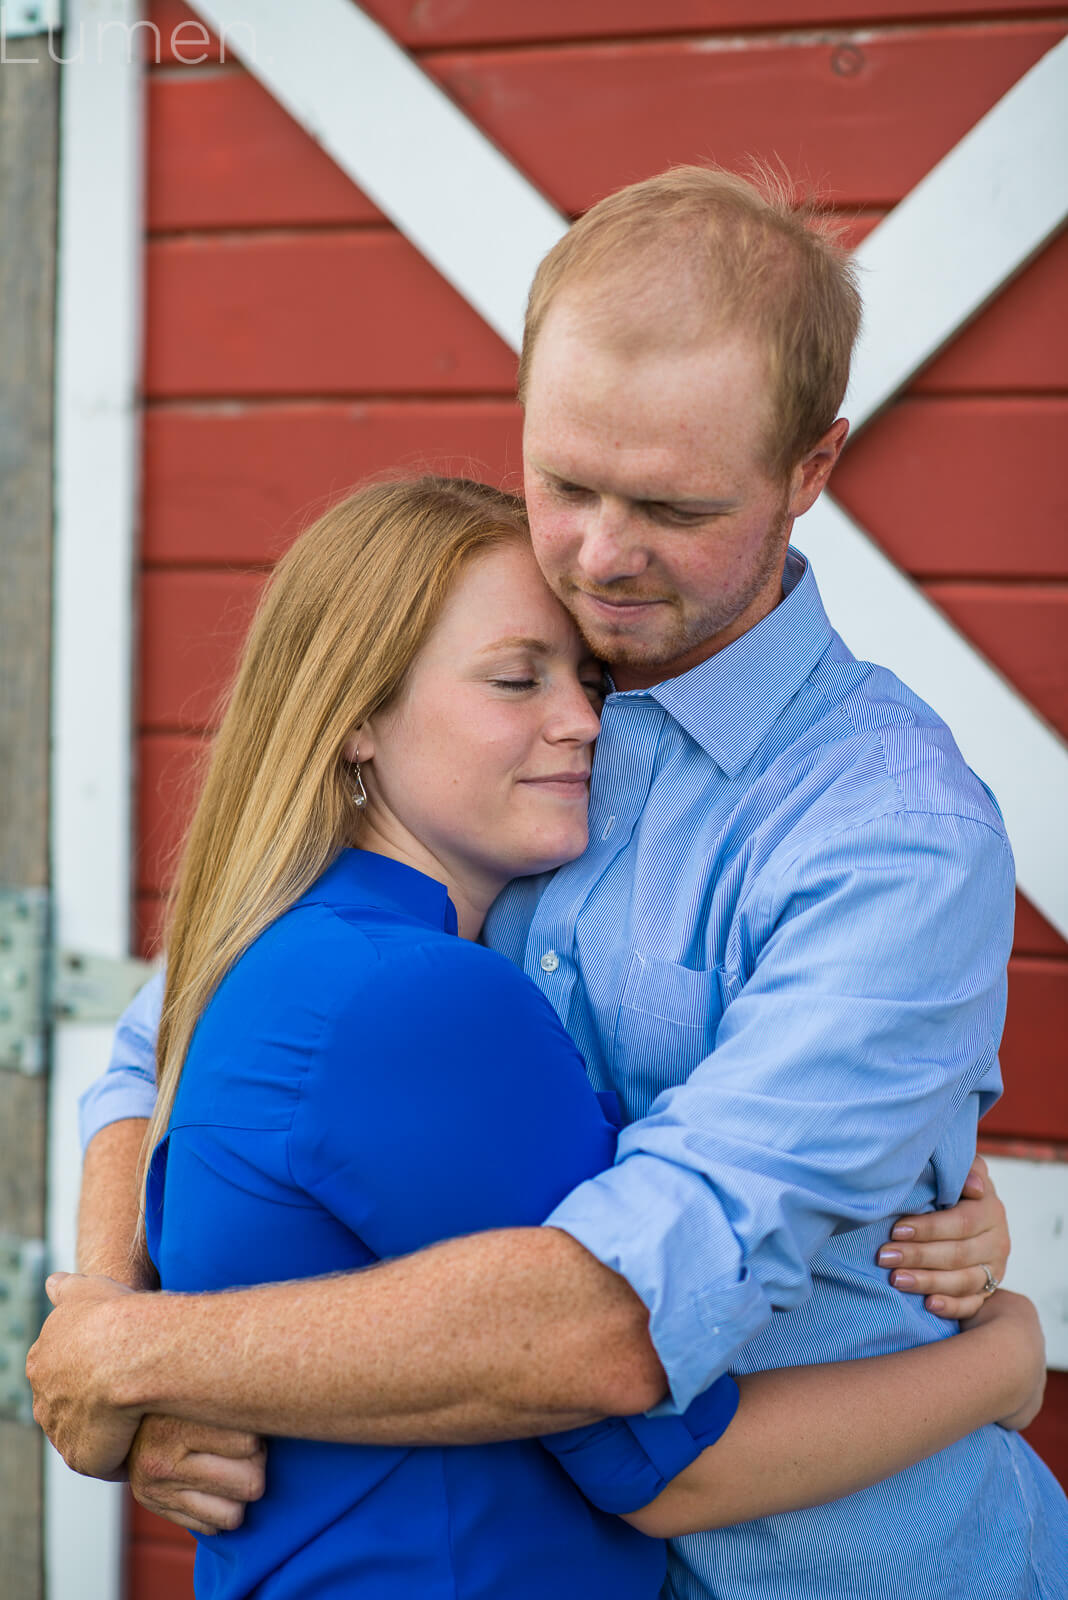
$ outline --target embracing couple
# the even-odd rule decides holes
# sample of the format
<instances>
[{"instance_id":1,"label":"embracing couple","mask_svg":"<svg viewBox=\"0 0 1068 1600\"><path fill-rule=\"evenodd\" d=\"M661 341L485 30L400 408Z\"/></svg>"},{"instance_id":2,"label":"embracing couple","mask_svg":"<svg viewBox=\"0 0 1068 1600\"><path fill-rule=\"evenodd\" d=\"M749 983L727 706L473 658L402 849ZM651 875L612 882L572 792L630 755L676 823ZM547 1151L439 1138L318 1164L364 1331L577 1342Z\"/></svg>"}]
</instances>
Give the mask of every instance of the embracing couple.
<instances>
[{"instance_id":1,"label":"embracing couple","mask_svg":"<svg viewBox=\"0 0 1068 1600\"><path fill-rule=\"evenodd\" d=\"M887 671L853 658L824 616L814 574L788 537L827 482L849 428L839 415L860 313L853 273L832 238L769 189L714 170L682 168L609 197L574 226L538 269L520 365L526 501L460 479L374 484L329 511L280 562L253 626L187 841L171 911L166 970L123 1019L111 1069L86 1097L81 1266L97 1276L52 1281L55 1309L30 1359L40 1421L75 1468L102 1476L128 1471L139 1499L198 1532L197 1595L439 1600L748 1600L1062 1597L1068 1505L1019 1433L1041 1398L1043 1351L1032 1307L995 1288L1008 1252L1001 1207L974 1161L977 1118L996 1096L1014 875L1000 813L934 713Z\"/></svg>"}]
</instances>

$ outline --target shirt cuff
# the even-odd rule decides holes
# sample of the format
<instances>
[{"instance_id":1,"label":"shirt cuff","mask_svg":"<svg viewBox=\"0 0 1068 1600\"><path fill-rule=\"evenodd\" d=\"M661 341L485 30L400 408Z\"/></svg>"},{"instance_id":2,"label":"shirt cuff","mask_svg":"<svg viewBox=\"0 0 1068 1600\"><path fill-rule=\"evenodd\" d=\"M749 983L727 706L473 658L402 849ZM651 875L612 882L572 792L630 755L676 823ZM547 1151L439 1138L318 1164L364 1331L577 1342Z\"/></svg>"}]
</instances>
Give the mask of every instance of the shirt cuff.
<instances>
[{"instance_id":1,"label":"shirt cuff","mask_svg":"<svg viewBox=\"0 0 1068 1600\"><path fill-rule=\"evenodd\" d=\"M650 1415L681 1413L728 1368L736 1352L770 1320L773 1310L758 1280L746 1270L740 1246L708 1180L699 1173L638 1152L574 1189L545 1222L566 1232L605 1265L625 1278L650 1311L650 1336L668 1379L670 1394Z\"/></svg>"},{"instance_id":2,"label":"shirt cuff","mask_svg":"<svg viewBox=\"0 0 1068 1600\"><path fill-rule=\"evenodd\" d=\"M83 1154L96 1133L112 1123L130 1118L151 1119L155 1108L156 1098L155 1086L149 1081L144 1081L130 1073L118 1079L106 1074L91 1085L79 1099L79 1129Z\"/></svg>"}]
</instances>

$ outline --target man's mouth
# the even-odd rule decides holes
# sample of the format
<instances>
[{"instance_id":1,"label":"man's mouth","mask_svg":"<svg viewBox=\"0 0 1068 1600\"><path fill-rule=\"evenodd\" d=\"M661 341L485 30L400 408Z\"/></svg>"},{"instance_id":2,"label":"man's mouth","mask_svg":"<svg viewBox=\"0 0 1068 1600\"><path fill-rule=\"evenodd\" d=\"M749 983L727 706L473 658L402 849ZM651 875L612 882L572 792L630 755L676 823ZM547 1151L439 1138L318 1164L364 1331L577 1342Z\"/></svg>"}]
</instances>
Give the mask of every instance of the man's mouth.
<instances>
[{"instance_id":1,"label":"man's mouth","mask_svg":"<svg viewBox=\"0 0 1068 1600\"><path fill-rule=\"evenodd\" d=\"M623 618L636 615L653 607L667 603L661 597L651 596L601 596L576 588L572 592L607 617Z\"/></svg>"}]
</instances>

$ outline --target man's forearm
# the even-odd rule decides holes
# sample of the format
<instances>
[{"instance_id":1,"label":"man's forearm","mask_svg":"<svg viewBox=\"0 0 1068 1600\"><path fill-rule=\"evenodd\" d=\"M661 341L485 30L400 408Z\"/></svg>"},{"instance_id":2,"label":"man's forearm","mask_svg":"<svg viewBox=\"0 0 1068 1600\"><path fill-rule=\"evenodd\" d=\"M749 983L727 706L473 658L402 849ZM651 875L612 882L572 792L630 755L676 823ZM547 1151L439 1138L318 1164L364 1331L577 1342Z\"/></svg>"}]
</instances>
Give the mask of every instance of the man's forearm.
<instances>
[{"instance_id":1,"label":"man's forearm","mask_svg":"<svg viewBox=\"0 0 1068 1600\"><path fill-rule=\"evenodd\" d=\"M148 1123L143 1119L124 1119L102 1129L92 1138L85 1155L79 1208L77 1258L80 1272L108 1276L138 1289L155 1285L150 1265L135 1247L139 1216L137 1174L142 1146Z\"/></svg>"},{"instance_id":2,"label":"man's forearm","mask_svg":"<svg viewBox=\"0 0 1068 1600\"><path fill-rule=\"evenodd\" d=\"M555 1229L518 1229L470 1236L362 1272L220 1295L125 1297L102 1309L110 1324L96 1326L104 1404L247 1428L255 1432L371 1443L423 1444L523 1437L576 1425L601 1415L642 1412L663 1396L667 1383L649 1339L646 1310L629 1286L567 1235Z\"/></svg>"}]
</instances>

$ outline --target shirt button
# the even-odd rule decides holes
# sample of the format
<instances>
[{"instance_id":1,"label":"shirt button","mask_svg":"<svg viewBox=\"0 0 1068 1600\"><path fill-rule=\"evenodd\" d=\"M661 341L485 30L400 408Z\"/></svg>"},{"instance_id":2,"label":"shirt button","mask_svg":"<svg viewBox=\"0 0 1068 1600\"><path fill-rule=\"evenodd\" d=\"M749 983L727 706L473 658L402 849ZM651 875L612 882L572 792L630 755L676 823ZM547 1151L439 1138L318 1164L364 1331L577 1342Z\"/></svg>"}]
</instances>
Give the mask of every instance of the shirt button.
<instances>
[{"instance_id":1,"label":"shirt button","mask_svg":"<svg viewBox=\"0 0 1068 1600\"><path fill-rule=\"evenodd\" d=\"M551 973L556 971L559 965L559 958L555 951L550 950L541 957L540 965L546 973Z\"/></svg>"}]
</instances>

